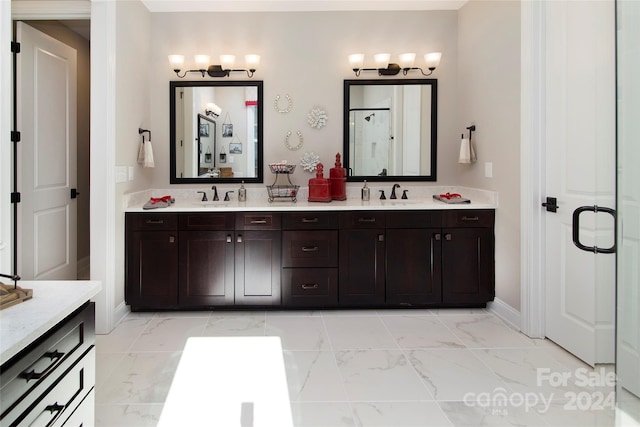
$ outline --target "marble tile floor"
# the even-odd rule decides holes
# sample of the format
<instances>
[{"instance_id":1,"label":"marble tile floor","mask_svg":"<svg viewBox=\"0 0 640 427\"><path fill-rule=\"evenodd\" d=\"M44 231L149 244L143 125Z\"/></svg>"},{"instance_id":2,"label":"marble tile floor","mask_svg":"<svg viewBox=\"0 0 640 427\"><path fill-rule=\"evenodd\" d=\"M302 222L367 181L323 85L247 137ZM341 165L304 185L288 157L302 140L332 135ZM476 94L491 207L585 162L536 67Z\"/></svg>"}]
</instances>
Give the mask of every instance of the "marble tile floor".
<instances>
[{"instance_id":1,"label":"marble tile floor","mask_svg":"<svg viewBox=\"0 0 640 427\"><path fill-rule=\"evenodd\" d=\"M281 336L294 424L298 427L391 426L614 426L613 387L604 383L612 369L600 368L594 370L548 340L533 340L514 330L487 310L461 310L253 311L131 313L110 334L97 336L96 426L156 426L186 339L193 336Z\"/></svg>"}]
</instances>

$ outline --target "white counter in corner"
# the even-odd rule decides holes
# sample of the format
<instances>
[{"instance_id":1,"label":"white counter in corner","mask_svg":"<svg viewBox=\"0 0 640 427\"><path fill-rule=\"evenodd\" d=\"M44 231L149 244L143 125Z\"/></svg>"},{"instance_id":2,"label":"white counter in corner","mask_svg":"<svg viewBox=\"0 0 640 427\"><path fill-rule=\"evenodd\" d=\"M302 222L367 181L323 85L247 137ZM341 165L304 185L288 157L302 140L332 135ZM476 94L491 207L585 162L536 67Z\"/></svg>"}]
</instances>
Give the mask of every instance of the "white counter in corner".
<instances>
[{"instance_id":1,"label":"white counter in corner","mask_svg":"<svg viewBox=\"0 0 640 427\"><path fill-rule=\"evenodd\" d=\"M101 282L97 281L19 281L19 286L26 289L33 289L33 298L24 302L0 311L0 364L3 364L14 356L97 294L102 288Z\"/></svg>"}]
</instances>

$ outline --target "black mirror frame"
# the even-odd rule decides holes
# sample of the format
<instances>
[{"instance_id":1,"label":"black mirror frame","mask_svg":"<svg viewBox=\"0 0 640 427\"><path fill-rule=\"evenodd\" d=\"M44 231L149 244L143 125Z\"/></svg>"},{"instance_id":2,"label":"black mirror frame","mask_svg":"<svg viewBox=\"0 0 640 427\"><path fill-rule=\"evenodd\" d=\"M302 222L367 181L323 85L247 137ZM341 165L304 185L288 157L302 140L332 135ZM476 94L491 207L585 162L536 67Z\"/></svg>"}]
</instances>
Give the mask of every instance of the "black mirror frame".
<instances>
[{"instance_id":1,"label":"black mirror frame","mask_svg":"<svg viewBox=\"0 0 640 427\"><path fill-rule=\"evenodd\" d=\"M225 81L170 81L170 171L170 184L194 184L239 183L243 182L248 183L264 183L264 178L263 166L264 162L264 148L263 131L264 123L263 119L264 113L263 81L259 80L229 80ZM175 123L176 113L176 88L181 87L208 87L206 86L227 87L239 87L252 86L257 88L257 117L258 121L257 132L257 154L258 160L256 177L211 178L203 178L195 177L181 178L175 176L176 168L176 127Z\"/></svg>"},{"instance_id":2,"label":"black mirror frame","mask_svg":"<svg viewBox=\"0 0 640 427\"><path fill-rule=\"evenodd\" d=\"M424 181L437 181L437 79L390 79L378 80L372 79L364 80L357 79L353 80L344 80L344 91L343 98L344 102L343 113L343 165L347 170L347 181L352 182L361 182L365 180L369 182ZM431 175L407 176L392 175L384 176L355 176L351 175L349 168L350 161L349 144L350 96L350 88L353 86L376 85L413 85L411 84L430 85L432 90L431 107L431 133L430 137L431 157Z\"/></svg>"}]
</instances>

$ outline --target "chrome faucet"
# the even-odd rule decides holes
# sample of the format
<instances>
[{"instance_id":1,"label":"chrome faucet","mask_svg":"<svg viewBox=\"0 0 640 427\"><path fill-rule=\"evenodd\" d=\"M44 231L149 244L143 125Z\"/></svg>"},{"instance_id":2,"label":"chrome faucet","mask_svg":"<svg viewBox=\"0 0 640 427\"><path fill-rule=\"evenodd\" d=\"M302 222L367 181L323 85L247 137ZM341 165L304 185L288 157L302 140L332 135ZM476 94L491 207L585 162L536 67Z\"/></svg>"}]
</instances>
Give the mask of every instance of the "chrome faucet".
<instances>
[{"instance_id":1,"label":"chrome faucet","mask_svg":"<svg viewBox=\"0 0 640 427\"><path fill-rule=\"evenodd\" d=\"M219 201L219 199L216 186L214 184L212 187L212 190L214 190L214 195L212 200L215 201Z\"/></svg>"},{"instance_id":2,"label":"chrome faucet","mask_svg":"<svg viewBox=\"0 0 640 427\"><path fill-rule=\"evenodd\" d=\"M396 188L400 188L400 185L398 184L394 184L392 190L392 192L390 196L390 199L397 199L396 192L395 193Z\"/></svg>"}]
</instances>

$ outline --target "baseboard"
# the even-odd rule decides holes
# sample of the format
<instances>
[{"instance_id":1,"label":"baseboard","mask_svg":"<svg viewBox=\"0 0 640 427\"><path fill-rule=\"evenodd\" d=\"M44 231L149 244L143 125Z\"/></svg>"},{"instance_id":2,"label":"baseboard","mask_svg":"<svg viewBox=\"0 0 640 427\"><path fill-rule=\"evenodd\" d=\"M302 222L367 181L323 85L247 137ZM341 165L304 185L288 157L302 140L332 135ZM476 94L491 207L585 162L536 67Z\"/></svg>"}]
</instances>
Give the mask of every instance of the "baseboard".
<instances>
[{"instance_id":1,"label":"baseboard","mask_svg":"<svg viewBox=\"0 0 640 427\"><path fill-rule=\"evenodd\" d=\"M87 256L83 258L78 260L77 261L77 279L80 280L89 280L90 278L90 258L91 257Z\"/></svg>"},{"instance_id":2,"label":"baseboard","mask_svg":"<svg viewBox=\"0 0 640 427\"><path fill-rule=\"evenodd\" d=\"M113 327L115 330L115 328L130 312L129 306L126 305L125 302L123 302L117 306L114 310L113 317Z\"/></svg>"},{"instance_id":3,"label":"baseboard","mask_svg":"<svg viewBox=\"0 0 640 427\"><path fill-rule=\"evenodd\" d=\"M487 310L495 314L503 320L515 328L519 331L521 330L521 313L503 301L497 298L495 298L493 302L489 302L487 305Z\"/></svg>"}]
</instances>

